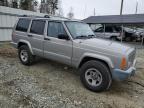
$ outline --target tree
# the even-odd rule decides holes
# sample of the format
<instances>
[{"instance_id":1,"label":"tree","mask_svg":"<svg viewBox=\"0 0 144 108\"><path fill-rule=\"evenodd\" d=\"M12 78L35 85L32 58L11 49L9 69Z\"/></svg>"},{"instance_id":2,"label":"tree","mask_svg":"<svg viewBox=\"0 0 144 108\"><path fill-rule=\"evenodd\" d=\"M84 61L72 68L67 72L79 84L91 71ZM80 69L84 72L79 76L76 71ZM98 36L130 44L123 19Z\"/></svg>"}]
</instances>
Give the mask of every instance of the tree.
<instances>
[{"instance_id":1,"label":"tree","mask_svg":"<svg viewBox=\"0 0 144 108\"><path fill-rule=\"evenodd\" d=\"M24 10L36 11L36 6L37 8L38 4L37 0L20 0L20 8Z\"/></svg>"},{"instance_id":2,"label":"tree","mask_svg":"<svg viewBox=\"0 0 144 108\"><path fill-rule=\"evenodd\" d=\"M29 5L31 4L31 0L30 1L30 2L29 4L29 0L20 0L20 8L24 10L30 10L30 6Z\"/></svg>"},{"instance_id":3,"label":"tree","mask_svg":"<svg viewBox=\"0 0 144 108\"><path fill-rule=\"evenodd\" d=\"M12 5L11 7L14 8L18 8L18 0L12 0L11 6Z\"/></svg>"},{"instance_id":4,"label":"tree","mask_svg":"<svg viewBox=\"0 0 144 108\"><path fill-rule=\"evenodd\" d=\"M40 12L43 13L52 14L50 15L55 15L55 13L58 8L58 0L41 0Z\"/></svg>"},{"instance_id":5,"label":"tree","mask_svg":"<svg viewBox=\"0 0 144 108\"><path fill-rule=\"evenodd\" d=\"M49 0L51 5L51 14L54 15L55 15L55 12L58 8L58 0Z\"/></svg>"},{"instance_id":6,"label":"tree","mask_svg":"<svg viewBox=\"0 0 144 108\"><path fill-rule=\"evenodd\" d=\"M32 4L32 7L33 11L37 11L38 5L38 1L36 0L34 0Z\"/></svg>"},{"instance_id":7,"label":"tree","mask_svg":"<svg viewBox=\"0 0 144 108\"><path fill-rule=\"evenodd\" d=\"M18 8L18 1L20 0L1 0L0 3L0 5L14 8Z\"/></svg>"},{"instance_id":8,"label":"tree","mask_svg":"<svg viewBox=\"0 0 144 108\"><path fill-rule=\"evenodd\" d=\"M60 0L58 2L58 8L56 12L56 15L59 16L63 17L64 15L62 5L61 6L62 1Z\"/></svg>"},{"instance_id":9,"label":"tree","mask_svg":"<svg viewBox=\"0 0 144 108\"><path fill-rule=\"evenodd\" d=\"M1 0L0 3L1 6L8 6L8 0Z\"/></svg>"},{"instance_id":10,"label":"tree","mask_svg":"<svg viewBox=\"0 0 144 108\"><path fill-rule=\"evenodd\" d=\"M74 17L73 8L71 6L69 13L68 12L67 16L69 19L73 19Z\"/></svg>"}]
</instances>

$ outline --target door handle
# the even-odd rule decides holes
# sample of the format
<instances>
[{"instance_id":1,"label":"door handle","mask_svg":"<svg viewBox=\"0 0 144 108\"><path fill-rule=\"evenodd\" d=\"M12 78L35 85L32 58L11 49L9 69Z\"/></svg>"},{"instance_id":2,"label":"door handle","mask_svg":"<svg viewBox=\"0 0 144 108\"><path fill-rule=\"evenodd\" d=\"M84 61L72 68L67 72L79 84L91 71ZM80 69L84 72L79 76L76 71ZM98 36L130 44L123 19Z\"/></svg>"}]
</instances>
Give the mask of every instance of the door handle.
<instances>
[{"instance_id":1,"label":"door handle","mask_svg":"<svg viewBox=\"0 0 144 108\"><path fill-rule=\"evenodd\" d=\"M44 38L44 40L46 40L50 41L50 39L48 38Z\"/></svg>"},{"instance_id":2,"label":"door handle","mask_svg":"<svg viewBox=\"0 0 144 108\"><path fill-rule=\"evenodd\" d=\"M33 37L33 35L28 35L28 37Z\"/></svg>"}]
</instances>

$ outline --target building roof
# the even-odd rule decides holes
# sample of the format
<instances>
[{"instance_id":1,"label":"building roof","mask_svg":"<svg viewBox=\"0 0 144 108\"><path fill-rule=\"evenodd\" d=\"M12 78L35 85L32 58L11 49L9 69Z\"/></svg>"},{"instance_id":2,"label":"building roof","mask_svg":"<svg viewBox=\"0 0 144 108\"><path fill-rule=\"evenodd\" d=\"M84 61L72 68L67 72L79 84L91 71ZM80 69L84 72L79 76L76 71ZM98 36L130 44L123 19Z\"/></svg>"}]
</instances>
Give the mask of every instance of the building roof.
<instances>
[{"instance_id":1,"label":"building roof","mask_svg":"<svg viewBox=\"0 0 144 108\"><path fill-rule=\"evenodd\" d=\"M83 20L85 22L89 24L144 24L144 14L131 14L129 15L114 15L100 16L91 16Z\"/></svg>"}]
</instances>

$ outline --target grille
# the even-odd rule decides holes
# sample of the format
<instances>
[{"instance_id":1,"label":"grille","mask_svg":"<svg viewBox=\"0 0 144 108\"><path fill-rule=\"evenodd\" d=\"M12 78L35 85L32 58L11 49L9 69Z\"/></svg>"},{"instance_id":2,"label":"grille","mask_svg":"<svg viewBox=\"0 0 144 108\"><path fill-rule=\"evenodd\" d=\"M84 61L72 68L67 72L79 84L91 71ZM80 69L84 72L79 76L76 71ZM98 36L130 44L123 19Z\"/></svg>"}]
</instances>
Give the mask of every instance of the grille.
<instances>
[{"instance_id":1,"label":"grille","mask_svg":"<svg viewBox=\"0 0 144 108\"><path fill-rule=\"evenodd\" d=\"M129 56L129 62L133 63L134 59L135 59L136 51L137 50L135 50L131 52Z\"/></svg>"}]
</instances>

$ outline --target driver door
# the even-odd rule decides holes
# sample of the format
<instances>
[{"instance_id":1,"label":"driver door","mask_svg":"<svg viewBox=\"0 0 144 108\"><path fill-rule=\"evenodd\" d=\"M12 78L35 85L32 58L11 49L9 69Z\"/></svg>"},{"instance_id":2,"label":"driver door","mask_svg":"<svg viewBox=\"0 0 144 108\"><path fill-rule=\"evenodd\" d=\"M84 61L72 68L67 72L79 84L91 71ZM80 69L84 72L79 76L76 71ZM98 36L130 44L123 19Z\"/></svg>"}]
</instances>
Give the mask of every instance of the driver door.
<instances>
[{"instance_id":1,"label":"driver door","mask_svg":"<svg viewBox=\"0 0 144 108\"><path fill-rule=\"evenodd\" d=\"M60 62L70 65L71 64L72 50L72 41L70 40L63 39L59 39L58 36L59 34L63 34L68 36L66 32L62 22L50 21L48 22L47 31L47 35L44 40L44 55L46 58L54 60Z\"/></svg>"}]
</instances>

